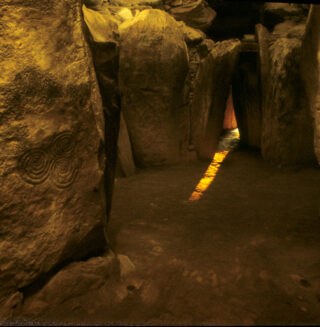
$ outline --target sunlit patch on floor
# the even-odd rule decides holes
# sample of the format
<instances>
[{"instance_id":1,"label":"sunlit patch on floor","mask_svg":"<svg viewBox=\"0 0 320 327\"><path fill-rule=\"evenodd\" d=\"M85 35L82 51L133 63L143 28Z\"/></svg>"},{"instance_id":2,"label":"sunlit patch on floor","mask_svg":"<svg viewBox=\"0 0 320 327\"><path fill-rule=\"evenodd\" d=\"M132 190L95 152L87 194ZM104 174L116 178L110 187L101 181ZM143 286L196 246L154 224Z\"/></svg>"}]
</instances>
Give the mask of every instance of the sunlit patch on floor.
<instances>
[{"instance_id":1,"label":"sunlit patch on floor","mask_svg":"<svg viewBox=\"0 0 320 327\"><path fill-rule=\"evenodd\" d=\"M200 199L202 195L207 189L213 181L221 165L221 164L229 152L229 151L216 152L213 159L204 175L196 187L194 191L191 195L189 199L189 201L195 201Z\"/></svg>"},{"instance_id":2,"label":"sunlit patch on floor","mask_svg":"<svg viewBox=\"0 0 320 327\"><path fill-rule=\"evenodd\" d=\"M218 147L218 152L216 152L211 163L200 181L197 185L194 191L190 196L189 201L195 201L199 200L205 191L206 191L213 181L222 163L230 151L234 149L238 145L240 136L238 128L236 128L231 130L227 130L226 134L221 137Z\"/></svg>"}]
</instances>

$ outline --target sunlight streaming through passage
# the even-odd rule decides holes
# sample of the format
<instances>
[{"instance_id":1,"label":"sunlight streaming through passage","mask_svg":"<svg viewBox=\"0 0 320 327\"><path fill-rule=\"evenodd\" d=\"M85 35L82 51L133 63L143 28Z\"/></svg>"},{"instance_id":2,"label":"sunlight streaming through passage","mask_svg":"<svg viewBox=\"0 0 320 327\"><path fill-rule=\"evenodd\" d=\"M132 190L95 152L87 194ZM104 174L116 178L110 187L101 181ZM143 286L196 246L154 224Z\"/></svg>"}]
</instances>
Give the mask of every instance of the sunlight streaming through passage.
<instances>
[{"instance_id":1,"label":"sunlight streaming through passage","mask_svg":"<svg viewBox=\"0 0 320 327\"><path fill-rule=\"evenodd\" d=\"M189 201L195 201L200 199L202 195L207 189L213 181L221 165L221 164L229 152L230 151L222 151L215 153L215 154L212 161L209 166L204 175L196 187L194 191L191 195L189 199Z\"/></svg>"}]
</instances>

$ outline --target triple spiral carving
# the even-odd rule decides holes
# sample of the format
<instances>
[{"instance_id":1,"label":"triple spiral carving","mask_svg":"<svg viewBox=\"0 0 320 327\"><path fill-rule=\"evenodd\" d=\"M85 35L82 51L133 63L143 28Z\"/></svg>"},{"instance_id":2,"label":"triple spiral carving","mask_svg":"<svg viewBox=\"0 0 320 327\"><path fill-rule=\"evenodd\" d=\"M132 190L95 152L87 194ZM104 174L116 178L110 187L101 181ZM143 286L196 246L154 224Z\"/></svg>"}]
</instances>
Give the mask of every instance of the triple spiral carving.
<instances>
[{"instance_id":1,"label":"triple spiral carving","mask_svg":"<svg viewBox=\"0 0 320 327\"><path fill-rule=\"evenodd\" d=\"M74 151L75 145L75 139L70 131L66 131L59 133L53 140L53 141L51 145L51 153L53 157L58 158L63 158L72 156Z\"/></svg>"},{"instance_id":2,"label":"triple spiral carving","mask_svg":"<svg viewBox=\"0 0 320 327\"><path fill-rule=\"evenodd\" d=\"M27 182L33 184L38 184L42 183L49 178L52 180L53 184L60 188L67 188L74 182L81 164L81 160L75 157L76 140L71 131L65 131L56 135L47 147L41 149L41 147L30 149L23 153L19 159L18 167L21 177Z\"/></svg>"},{"instance_id":3,"label":"triple spiral carving","mask_svg":"<svg viewBox=\"0 0 320 327\"><path fill-rule=\"evenodd\" d=\"M34 148L36 149L31 149L25 152L21 157L19 162L19 166L21 173L22 171L22 176L26 181L30 183L37 184L44 182L48 177L50 169L50 165L51 163L49 158L47 154L43 149L39 148Z\"/></svg>"}]
</instances>

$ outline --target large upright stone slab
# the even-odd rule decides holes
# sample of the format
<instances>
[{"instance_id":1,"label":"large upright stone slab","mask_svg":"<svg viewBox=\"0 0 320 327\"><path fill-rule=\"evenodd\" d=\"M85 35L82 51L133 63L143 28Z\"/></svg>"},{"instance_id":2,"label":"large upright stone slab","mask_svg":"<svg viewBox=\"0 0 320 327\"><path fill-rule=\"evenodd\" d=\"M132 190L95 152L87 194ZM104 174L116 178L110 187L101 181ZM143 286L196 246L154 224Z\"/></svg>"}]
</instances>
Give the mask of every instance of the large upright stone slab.
<instances>
[{"instance_id":1,"label":"large upright stone slab","mask_svg":"<svg viewBox=\"0 0 320 327\"><path fill-rule=\"evenodd\" d=\"M300 73L301 49L301 33L296 31L291 35L278 35L273 33L269 33L263 25L257 25L257 32L259 47L262 93L262 121L261 150L263 158L276 164L302 164L314 162L313 139L313 131L311 118Z\"/></svg>"},{"instance_id":2,"label":"large upright stone slab","mask_svg":"<svg viewBox=\"0 0 320 327\"><path fill-rule=\"evenodd\" d=\"M117 142L120 124L120 98L118 86L118 69L119 55L118 38L119 40L118 26L119 22L115 19L103 1L97 0L96 1L86 0L82 8L84 20L87 28L86 33L92 53L94 66L99 86L102 101L105 123L105 152L108 159L108 164L105 170L105 190L107 201L107 213L109 218L110 214L112 201L113 185L115 175L117 154Z\"/></svg>"},{"instance_id":3,"label":"large upright stone slab","mask_svg":"<svg viewBox=\"0 0 320 327\"><path fill-rule=\"evenodd\" d=\"M320 5L312 5L309 14L306 31L302 45L302 50L301 71L313 119L314 137L314 147L316 156L319 164L320 164L320 54Z\"/></svg>"},{"instance_id":4,"label":"large upright stone slab","mask_svg":"<svg viewBox=\"0 0 320 327\"><path fill-rule=\"evenodd\" d=\"M168 164L178 162L180 153L180 136L177 127L183 104L183 95L184 83L188 70L188 61L187 48L184 39L184 34L178 23L170 15L163 11L155 9L141 11L132 19L127 21L120 25L120 60L119 81L122 98L122 108L125 120L127 124L133 149L134 156L137 164L141 166L150 166Z\"/></svg>"},{"instance_id":5,"label":"large upright stone slab","mask_svg":"<svg viewBox=\"0 0 320 327\"><path fill-rule=\"evenodd\" d=\"M98 90L90 54L83 34L80 1L74 0L26 1L6 0L0 2L0 30L1 36L0 59L1 70L0 81L0 260L0 319L7 316L11 306L15 307L36 283L44 281L48 275L71 260L84 258L105 248L104 225L106 207L102 186L105 165L104 142L104 129L101 100Z\"/></svg>"}]
</instances>

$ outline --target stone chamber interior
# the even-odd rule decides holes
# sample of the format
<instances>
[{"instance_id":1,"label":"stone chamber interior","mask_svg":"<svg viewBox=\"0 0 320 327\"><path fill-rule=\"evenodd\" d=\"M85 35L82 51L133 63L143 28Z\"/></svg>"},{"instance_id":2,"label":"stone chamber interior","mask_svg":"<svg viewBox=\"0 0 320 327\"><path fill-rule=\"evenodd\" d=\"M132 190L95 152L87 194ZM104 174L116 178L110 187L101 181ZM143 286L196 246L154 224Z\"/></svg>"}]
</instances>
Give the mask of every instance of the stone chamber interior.
<instances>
[{"instance_id":1,"label":"stone chamber interior","mask_svg":"<svg viewBox=\"0 0 320 327\"><path fill-rule=\"evenodd\" d=\"M0 226L0 325L319 325L320 319L320 5L315 3L213 0L2 0L0 4Z\"/></svg>"}]
</instances>

